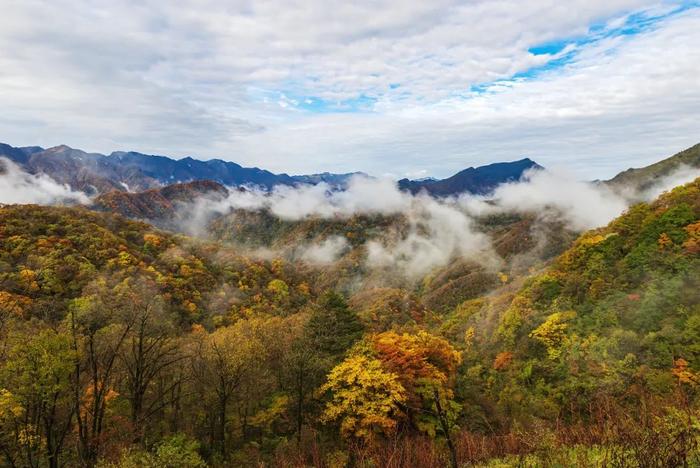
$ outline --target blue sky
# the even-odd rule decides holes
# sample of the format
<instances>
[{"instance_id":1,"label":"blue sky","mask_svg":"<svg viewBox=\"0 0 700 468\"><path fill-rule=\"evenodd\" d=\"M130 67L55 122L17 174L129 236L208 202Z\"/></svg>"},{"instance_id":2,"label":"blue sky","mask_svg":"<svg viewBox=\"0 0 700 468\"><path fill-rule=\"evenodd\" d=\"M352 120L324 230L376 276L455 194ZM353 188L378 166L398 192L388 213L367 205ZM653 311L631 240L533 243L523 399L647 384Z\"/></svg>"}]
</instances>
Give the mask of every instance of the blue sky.
<instances>
[{"instance_id":1,"label":"blue sky","mask_svg":"<svg viewBox=\"0 0 700 468\"><path fill-rule=\"evenodd\" d=\"M400 177L446 176L468 166L530 157L546 166L564 168L582 178L605 178L627 167L645 165L700 141L700 1L574 0L563 2L532 0L399 2L251 1L186 0L175 4L164 0L93 2L70 0L34 0L7 4L0 19L0 107L0 140L15 145L68 145L91 151L135 150L148 153L226 159L288 173L364 171L373 174Z\"/></svg>"}]
</instances>

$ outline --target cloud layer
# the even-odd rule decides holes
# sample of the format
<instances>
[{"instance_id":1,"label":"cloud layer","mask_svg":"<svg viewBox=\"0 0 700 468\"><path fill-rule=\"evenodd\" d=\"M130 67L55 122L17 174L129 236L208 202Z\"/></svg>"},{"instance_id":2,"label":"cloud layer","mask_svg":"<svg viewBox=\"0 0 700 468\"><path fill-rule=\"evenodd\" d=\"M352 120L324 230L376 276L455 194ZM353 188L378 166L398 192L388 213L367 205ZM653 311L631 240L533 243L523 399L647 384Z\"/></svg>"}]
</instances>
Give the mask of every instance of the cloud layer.
<instances>
[{"instance_id":1,"label":"cloud layer","mask_svg":"<svg viewBox=\"0 0 700 468\"><path fill-rule=\"evenodd\" d=\"M26 173L13 163L5 158L0 158L0 203L7 204L62 204L89 203L89 198L81 192L72 191L67 185L61 185L48 176L43 174L34 175Z\"/></svg>"},{"instance_id":2,"label":"cloud layer","mask_svg":"<svg viewBox=\"0 0 700 468\"><path fill-rule=\"evenodd\" d=\"M569 174L544 170L531 170L519 181L500 185L488 196L465 195L442 199L433 198L425 194L414 195L399 190L395 182L386 178L371 178L359 175L350 178L346 190L336 191L325 183L295 187L277 186L270 192L254 189L241 190L232 188L225 199L202 197L181 207L180 228L194 235L206 235L209 221L215 216L230 214L232 210L267 211L278 218L292 222L313 218L336 219L341 222L356 215L374 215L397 216L404 220L403 228L368 239L365 245L365 265L370 268L389 268L411 279L417 279L457 258L467 259L495 272L503 263L494 252L489 236L479 230L477 219L485 215L504 213L531 213L544 221L561 220L572 230L586 230L604 225L620 214L634 201L654 199L662 192L700 176L700 169L681 166L640 193L624 190L615 193L605 185L578 181ZM44 204L89 203L89 197L56 182L48 176L28 174L6 159L0 157L0 203L33 203ZM317 265L327 265L336 261L352 247L343 236L334 235L291 246L289 253L300 260Z\"/></svg>"},{"instance_id":3,"label":"cloud layer","mask_svg":"<svg viewBox=\"0 0 700 468\"><path fill-rule=\"evenodd\" d=\"M371 268L393 268L411 278L419 278L435 268L446 265L456 257L470 260L492 270L499 267L501 261L494 252L489 237L478 229L478 218L488 215L504 213L535 214L541 221L563 221L570 230L581 231L602 226L621 214L631 204L641 199L651 200L664 191L700 176L700 171L681 167L641 193L615 193L607 185L577 181L571 174L541 170L528 171L521 181L499 185L490 196L466 195L438 200L423 194L413 195L399 190L394 182L388 179L375 179L359 176L351 177L346 191L334 191L327 185L291 187L280 186L269 192L254 190L232 190L228 198L221 200L201 199L187 211L193 214L185 216L190 232L205 233L207 221L215 215L228 214L232 210L266 210L278 218L293 222L311 218L337 219L341 221L355 215L400 215L407 225L403 232L387 232L366 242L366 265ZM294 256L310 263L329 265L349 249L347 240L337 235L295 247Z\"/></svg>"}]
</instances>

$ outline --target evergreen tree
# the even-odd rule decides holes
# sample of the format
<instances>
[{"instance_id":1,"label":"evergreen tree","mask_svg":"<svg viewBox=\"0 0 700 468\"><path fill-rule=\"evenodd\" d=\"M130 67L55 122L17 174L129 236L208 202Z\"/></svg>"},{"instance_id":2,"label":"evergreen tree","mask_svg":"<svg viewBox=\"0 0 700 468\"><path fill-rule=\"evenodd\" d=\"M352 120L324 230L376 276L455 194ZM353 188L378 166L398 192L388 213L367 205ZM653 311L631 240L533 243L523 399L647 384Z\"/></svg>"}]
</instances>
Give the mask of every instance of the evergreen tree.
<instances>
[{"instance_id":1,"label":"evergreen tree","mask_svg":"<svg viewBox=\"0 0 700 468\"><path fill-rule=\"evenodd\" d=\"M318 306L314 309L307 325L307 331L312 348L318 353L322 354L334 361L339 361L343 354L357 341L362 337L363 327L356 313L350 308L342 295L334 291L328 291L321 298Z\"/></svg>"}]
</instances>

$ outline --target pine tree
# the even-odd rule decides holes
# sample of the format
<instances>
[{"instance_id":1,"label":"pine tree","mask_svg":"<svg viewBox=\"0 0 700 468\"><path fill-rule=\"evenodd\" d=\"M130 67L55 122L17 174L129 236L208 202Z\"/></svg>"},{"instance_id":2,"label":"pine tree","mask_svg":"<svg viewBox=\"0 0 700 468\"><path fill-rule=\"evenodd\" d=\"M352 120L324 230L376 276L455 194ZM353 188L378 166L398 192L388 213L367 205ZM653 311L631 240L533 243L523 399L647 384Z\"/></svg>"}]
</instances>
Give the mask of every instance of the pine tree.
<instances>
[{"instance_id":1,"label":"pine tree","mask_svg":"<svg viewBox=\"0 0 700 468\"><path fill-rule=\"evenodd\" d=\"M311 344L314 350L337 362L350 347L362 337L363 327L356 313L350 308L342 295L333 291L328 291L321 298L318 306L314 309L307 325L307 332Z\"/></svg>"}]
</instances>

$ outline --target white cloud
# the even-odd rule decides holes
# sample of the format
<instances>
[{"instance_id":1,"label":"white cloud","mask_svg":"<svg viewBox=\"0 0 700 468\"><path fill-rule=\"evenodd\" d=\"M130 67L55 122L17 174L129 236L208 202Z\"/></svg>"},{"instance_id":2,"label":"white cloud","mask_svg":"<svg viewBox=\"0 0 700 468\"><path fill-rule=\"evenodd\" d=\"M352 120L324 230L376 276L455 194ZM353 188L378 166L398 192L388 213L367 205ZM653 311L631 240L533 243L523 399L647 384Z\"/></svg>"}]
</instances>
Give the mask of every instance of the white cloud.
<instances>
[{"instance_id":1,"label":"white cloud","mask_svg":"<svg viewBox=\"0 0 700 468\"><path fill-rule=\"evenodd\" d=\"M670 173L656 181L651 186L644 190L639 194L635 194L634 198L640 198L646 201L655 199L661 194L674 188L692 181L700 177L700 168L687 166L687 165L682 164Z\"/></svg>"},{"instance_id":2,"label":"white cloud","mask_svg":"<svg viewBox=\"0 0 700 468\"><path fill-rule=\"evenodd\" d=\"M84 193L72 191L68 185L61 185L45 174L34 175L26 173L13 163L5 158L0 158L0 203L7 204L70 204L81 203L86 204L91 201Z\"/></svg>"},{"instance_id":3,"label":"white cloud","mask_svg":"<svg viewBox=\"0 0 700 468\"><path fill-rule=\"evenodd\" d=\"M500 185L489 198L490 204L480 197L464 196L458 199L458 203L471 214L480 215L496 212L531 212L543 217L555 217L564 219L571 229L580 231L602 226L621 214L628 206L626 199L604 186L576 180L573 176L564 172L555 172L536 170L527 172L521 181Z\"/></svg>"},{"instance_id":4,"label":"white cloud","mask_svg":"<svg viewBox=\"0 0 700 468\"><path fill-rule=\"evenodd\" d=\"M520 181L499 185L490 196L463 195L458 197L436 199L424 194L413 195L400 191L392 180L355 176L351 178L346 191L332 191L328 185L289 187L277 187L271 192L232 189L228 198L216 200L201 198L183 211L188 233L205 234L208 223L215 215L230 214L231 210L266 210L278 218L293 222L314 218L343 220L356 215L375 215L398 216L405 222L401 228L392 228L368 239L366 243L366 265L371 268L388 268L411 279L416 279L456 258L468 259L492 270L501 266L501 259L494 253L489 236L477 230L475 218L496 213L533 213L543 220L564 220L570 229L581 231L606 225L640 197L650 201L662 192L700 176L700 170L682 166L656 183L642 194L616 193L605 185L579 181L572 175L561 171L531 170ZM292 246L294 257L316 264L333 263L351 247L343 236L333 236Z\"/></svg>"},{"instance_id":5,"label":"white cloud","mask_svg":"<svg viewBox=\"0 0 700 468\"><path fill-rule=\"evenodd\" d=\"M316 244L311 244L301 247L300 252L298 255L301 259L312 264L323 265L333 263L349 248L349 244L347 240L340 236L331 236Z\"/></svg>"}]
</instances>

